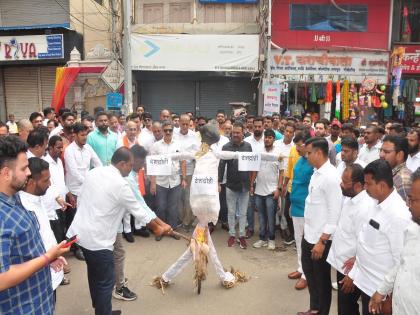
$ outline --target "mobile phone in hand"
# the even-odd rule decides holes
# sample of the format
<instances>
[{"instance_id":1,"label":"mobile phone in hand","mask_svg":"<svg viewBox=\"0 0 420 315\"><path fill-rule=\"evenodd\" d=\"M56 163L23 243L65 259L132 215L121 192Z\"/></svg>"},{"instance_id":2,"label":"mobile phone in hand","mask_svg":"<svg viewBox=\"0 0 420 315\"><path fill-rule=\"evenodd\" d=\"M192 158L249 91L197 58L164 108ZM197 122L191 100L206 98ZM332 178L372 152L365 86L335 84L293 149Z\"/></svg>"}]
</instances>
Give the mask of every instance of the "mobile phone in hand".
<instances>
[{"instance_id":1,"label":"mobile phone in hand","mask_svg":"<svg viewBox=\"0 0 420 315\"><path fill-rule=\"evenodd\" d=\"M74 235L74 236L67 240L66 239L66 243L60 247L64 248L67 248L71 246L71 245L77 241L77 235Z\"/></svg>"}]
</instances>

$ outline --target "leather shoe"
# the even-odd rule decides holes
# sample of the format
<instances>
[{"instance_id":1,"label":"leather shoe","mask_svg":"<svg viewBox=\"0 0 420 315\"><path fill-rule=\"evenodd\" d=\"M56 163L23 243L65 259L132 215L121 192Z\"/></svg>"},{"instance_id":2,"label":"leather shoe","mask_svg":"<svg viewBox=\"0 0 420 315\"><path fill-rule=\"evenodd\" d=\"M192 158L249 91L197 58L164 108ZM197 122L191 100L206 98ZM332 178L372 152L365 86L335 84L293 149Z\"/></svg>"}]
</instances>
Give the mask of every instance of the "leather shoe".
<instances>
[{"instance_id":1,"label":"leather shoe","mask_svg":"<svg viewBox=\"0 0 420 315\"><path fill-rule=\"evenodd\" d=\"M136 229L133 234L139 236L147 238L150 236L150 232L144 227L140 228L142 229Z\"/></svg>"},{"instance_id":2,"label":"leather shoe","mask_svg":"<svg viewBox=\"0 0 420 315\"><path fill-rule=\"evenodd\" d=\"M300 272L296 271L289 273L288 276L289 279L294 279L292 280L300 279L302 275Z\"/></svg>"},{"instance_id":3,"label":"leather shoe","mask_svg":"<svg viewBox=\"0 0 420 315\"><path fill-rule=\"evenodd\" d=\"M247 239L251 238L254 234L254 231L249 229L246 231L246 239Z\"/></svg>"},{"instance_id":4,"label":"leather shoe","mask_svg":"<svg viewBox=\"0 0 420 315\"><path fill-rule=\"evenodd\" d=\"M77 248L74 252L75 257L79 260L84 261L85 261L85 258L83 253L81 249L79 248Z\"/></svg>"},{"instance_id":5,"label":"leather shoe","mask_svg":"<svg viewBox=\"0 0 420 315\"><path fill-rule=\"evenodd\" d=\"M123 233L124 238L128 241L126 242L134 243L135 241L132 233L130 232L128 233Z\"/></svg>"},{"instance_id":6,"label":"leather shoe","mask_svg":"<svg viewBox=\"0 0 420 315\"><path fill-rule=\"evenodd\" d=\"M305 279L301 278L296 282L295 287L295 289L298 290L302 290L306 288L307 286L307 281Z\"/></svg>"}]
</instances>

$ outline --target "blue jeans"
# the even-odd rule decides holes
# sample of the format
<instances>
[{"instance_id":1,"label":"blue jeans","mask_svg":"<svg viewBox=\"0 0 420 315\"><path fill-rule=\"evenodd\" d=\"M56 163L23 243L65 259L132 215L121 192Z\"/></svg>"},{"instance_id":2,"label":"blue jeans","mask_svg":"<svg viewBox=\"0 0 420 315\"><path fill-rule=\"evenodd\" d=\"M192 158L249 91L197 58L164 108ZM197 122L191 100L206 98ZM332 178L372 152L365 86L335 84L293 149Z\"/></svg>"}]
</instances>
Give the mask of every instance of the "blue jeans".
<instances>
[{"instance_id":1,"label":"blue jeans","mask_svg":"<svg viewBox=\"0 0 420 315\"><path fill-rule=\"evenodd\" d=\"M267 239L267 231L269 240L275 240L275 224L276 204L276 200L273 199L273 194L265 196L255 195L255 199L256 207L258 208L259 218L260 231L259 235L260 239L266 241Z\"/></svg>"},{"instance_id":2,"label":"blue jeans","mask_svg":"<svg viewBox=\"0 0 420 315\"><path fill-rule=\"evenodd\" d=\"M248 207L247 210L247 214L248 230L253 231L254 231L254 226L255 216L254 211L256 207L255 196L256 195L253 195L249 197Z\"/></svg>"},{"instance_id":3,"label":"blue jeans","mask_svg":"<svg viewBox=\"0 0 420 315\"><path fill-rule=\"evenodd\" d=\"M243 191L234 191L226 187L226 198L228 209L228 216L229 232L230 236L236 236L235 221L236 210L238 209L239 213L239 237L245 237L245 229L248 203L249 199L249 190Z\"/></svg>"},{"instance_id":4,"label":"blue jeans","mask_svg":"<svg viewBox=\"0 0 420 315\"><path fill-rule=\"evenodd\" d=\"M173 229L177 228L178 222L179 204L181 197L182 193L182 189L181 184L175 187L167 188L157 185L156 186L156 190L157 208L156 215L162 220L170 225Z\"/></svg>"},{"instance_id":5,"label":"blue jeans","mask_svg":"<svg viewBox=\"0 0 420 315\"><path fill-rule=\"evenodd\" d=\"M95 315L111 315L112 311L112 293L115 282L114 255L112 251L108 250L101 250L93 251L80 247L84 255L87 266L87 271L89 287L93 307L95 310Z\"/></svg>"}]
</instances>

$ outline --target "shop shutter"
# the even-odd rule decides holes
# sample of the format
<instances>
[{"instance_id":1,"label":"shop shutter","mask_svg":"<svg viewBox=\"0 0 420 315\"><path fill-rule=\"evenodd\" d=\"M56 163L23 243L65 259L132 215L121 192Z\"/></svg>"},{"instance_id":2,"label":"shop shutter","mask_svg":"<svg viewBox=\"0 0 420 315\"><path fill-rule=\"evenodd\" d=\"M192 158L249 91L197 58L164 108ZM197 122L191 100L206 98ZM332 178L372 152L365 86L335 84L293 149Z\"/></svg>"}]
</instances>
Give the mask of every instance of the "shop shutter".
<instances>
[{"instance_id":1,"label":"shop shutter","mask_svg":"<svg viewBox=\"0 0 420 315\"><path fill-rule=\"evenodd\" d=\"M229 117L231 114L231 107L228 103L235 102L245 102L254 104L253 98L257 88L256 84L249 79L237 78L225 78L217 80L203 80L199 82L199 112L197 115L209 118L215 118L218 109L223 109ZM254 105L248 112L255 113L256 109Z\"/></svg>"},{"instance_id":2,"label":"shop shutter","mask_svg":"<svg viewBox=\"0 0 420 315\"><path fill-rule=\"evenodd\" d=\"M56 67L54 66L43 66L45 67L40 67L41 73L41 92L42 108L45 108L50 106L51 105L52 97L54 91L55 83L55 77Z\"/></svg>"},{"instance_id":3,"label":"shop shutter","mask_svg":"<svg viewBox=\"0 0 420 315\"><path fill-rule=\"evenodd\" d=\"M39 101L38 76L39 67L8 67L4 69L4 81L6 101L7 110L8 114L15 114L16 119L29 118L29 116L32 112L40 110Z\"/></svg>"},{"instance_id":4,"label":"shop shutter","mask_svg":"<svg viewBox=\"0 0 420 315\"><path fill-rule=\"evenodd\" d=\"M181 114L187 111L195 112L195 81L191 80L148 80L140 82L140 104L142 104L146 107L146 111L151 112L156 121L159 117L160 109L167 108L176 113Z\"/></svg>"}]
</instances>

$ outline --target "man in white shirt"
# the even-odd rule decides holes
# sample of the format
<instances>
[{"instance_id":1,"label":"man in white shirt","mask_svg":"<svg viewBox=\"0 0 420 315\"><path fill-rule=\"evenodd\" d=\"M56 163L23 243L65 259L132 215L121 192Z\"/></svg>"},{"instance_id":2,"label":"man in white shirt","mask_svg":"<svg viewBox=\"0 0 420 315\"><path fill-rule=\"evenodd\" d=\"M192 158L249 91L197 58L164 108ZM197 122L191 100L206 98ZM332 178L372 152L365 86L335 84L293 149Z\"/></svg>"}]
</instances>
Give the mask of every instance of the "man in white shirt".
<instances>
[{"instance_id":1,"label":"man in white shirt","mask_svg":"<svg viewBox=\"0 0 420 315\"><path fill-rule=\"evenodd\" d=\"M255 202L258 209L260 230L259 235L259 240L252 245L255 248L267 247L270 251L275 249L275 217L277 206L277 201L280 195L280 188L282 184L282 180L280 173L284 164L278 161L261 161L260 170L256 175L254 171L251 176L251 180L252 184L256 180L255 190L253 185L251 185L250 194L255 196ZM273 146L275 138L275 134L273 130L269 129L264 131L264 142L265 146L264 151L268 153L274 153L280 156L280 150Z\"/></svg>"},{"instance_id":2,"label":"man in white shirt","mask_svg":"<svg viewBox=\"0 0 420 315\"><path fill-rule=\"evenodd\" d=\"M315 169L310 181L309 188L309 193L305 201L304 220L304 238L302 241L302 268L307 280L310 297L310 309L306 312L298 312L299 315L315 313L325 315L329 315L332 294L331 279L331 267L326 260L331 244L331 235L335 232L340 214L342 198L340 184L340 179L337 169L330 163L328 155L329 149L327 140L322 137L314 137L305 142L306 153L308 161Z\"/></svg>"},{"instance_id":3,"label":"man in white shirt","mask_svg":"<svg viewBox=\"0 0 420 315\"><path fill-rule=\"evenodd\" d=\"M359 159L367 164L379 158L380 151L381 147L381 143L379 140L379 131L377 125L369 125L364 132L364 139L365 143L359 151Z\"/></svg>"},{"instance_id":4,"label":"man in white shirt","mask_svg":"<svg viewBox=\"0 0 420 315\"><path fill-rule=\"evenodd\" d=\"M353 164L359 164L360 166L365 167L366 163L359 159L358 156L359 147L357 142L353 137L349 137L347 138L343 138L341 142L342 149L341 154L341 159L342 161L338 164L337 169L339 173L340 177L342 175L346 167L347 167Z\"/></svg>"},{"instance_id":5,"label":"man in white shirt","mask_svg":"<svg viewBox=\"0 0 420 315\"><path fill-rule=\"evenodd\" d=\"M186 232L190 231L194 218L191 208L189 199L191 182L195 164L195 160L186 160L186 178L187 184L185 188L182 192L180 202L180 220ZM195 133L189 129L190 120L191 120L190 116L186 114L182 114L180 118L180 126L179 131L174 137L175 139L180 145L182 152L195 152L199 150L200 144L197 139Z\"/></svg>"},{"instance_id":6,"label":"man in white shirt","mask_svg":"<svg viewBox=\"0 0 420 315\"><path fill-rule=\"evenodd\" d=\"M97 155L90 145L87 142L87 127L79 123L75 123L73 128L74 134L74 140L66 149L64 155L66 174L66 185L70 192L73 196L77 205L78 197L82 191L82 187L84 183L87 172L93 167L97 167L102 166L102 163ZM70 208L65 211L66 219L66 229L70 226L77 210L76 208ZM79 260L83 260L83 253L77 246L73 246L75 255ZM101 181L97 183L100 185Z\"/></svg>"},{"instance_id":7,"label":"man in white shirt","mask_svg":"<svg viewBox=\"0 0 420 315\"><path fill-rule=\"evenodd\" d=\"M139 141L141 144L141 146L145 147L146 150L150 150L151 145L155 142L155 139L153 135L152 127L153 123L152 116L150 113L146 112L144 113L143 113L141 118L144 127L140 131L139 137Z\"/></svg>"},{"instance_id":8,"label":"man in white shirt","mask_svg":"<svg viewBox=\"0 0 420 315\"><path fill-rule=\"evenodd\" d=\"M392 294L392 310L393 314L405 315L420 314L420 300L417 295L420 289L419 272L420 251L418 250L420 246L420 169L412 174L412 186L411 191L408 196L407 204L410 208L412 216L412 222L410 222L405 232L404 239L404 247L399 261L389 273L385 277L380 286L371 299L369 306L369 310L372 314L376 314L382 312L382 303L386 296Z\"/></svg>"},{"instance_id":9,"label":"man in white shirt","mask_svg":"<svg viewBox=\"0 0 420 315\"><path fill-rule=\"evenodd\" d=\"M29 134L27 139L28 147L27 156L28 158L35 157L42 158L45 154L48 143L48 134L47 130L43 128L40 128L32 130Z\"/></svg>"},{"instance_id":10,"label":"man in white shirt","mask_svg":"<svg viewBox=\"0 0 420 315\"><path fill-rule=\"evenodd\" d=\"M23 190L19 192L19 195L23 206L29 211L33 212L37 218L38 226L45 249L47 250L58 244L51 228L49 222L46 212L42 205L41 198L46 192L50 184L50 175L48 163L39 158L34 157L29 159L29 167L31 174ZM50 266L52 285L53 290L56 290L64 278L63 268L67 263L63 257L58 257Z\"/></svg>"},{"instance_id":11,"label":"man in white shirt","mask_svg":"<svg viewBox=\"0 0 420 315\"><path fill-rule=\"evenodd\" d=\"M259 116L254 118L253 123L253 134L245 138L244 141L250 144L253 152L264 152L264 133L263 135L264 129L263 118ZM255 214L254 214L256 207L255 201L255 197L252 193L249 197L247 212L247 221L248 225L246 233L246 238L252 237L254 233L255 219ZM256 176L256 172L250 172L255 176ZM253 185L253 186L255 190L255 185Z\"/></svg>"},{"instance_id":12,"label":"man in white shirt","mask_svg":"<svg viewBox=\"0 0 420 315\"><path fill-rule=\"evenodd\" d=\"M326 138L327 141L329 146L329 156L330 162L334 165L336 165L336 155L337 155L335 146L334 144L328 136L328 124L327 126L328 121L324 122L323 120L318 120L320 121L315 122L314 126L315 128L315 134L317 137L321 137Z\"/></svg>"},{"instance_id":13,"label":"man in white shirt","mask_svg":"<svg viewBox=\"0 0 420 315\"><path fill-rule=\"evenodd\" d=\"M409 147L409 154L406 163L407 168L412 172L415 172L420 166L420 130L418 129L413 129L407 134L407 138Z\"/></svg>"},{"instance_id":14,"label":"man in white shirt","mask_svg":"<svg viewBox=\"0 0 420 315\"><path fill-rule=\"evenodd\" d=\"M158 208L157 209L157 216L162 220L170 225L174 229L176 229L178 224L178 207L182 192L182 190L187 186L186 173L186 161L172 161L171 171L171 175L163 176L151 176L151 183L150 190L151 194L156 196ZM181 146L173 137L173 126L171 122L165 121L162 125L162 129L164 133L163 139L154 143L150 151L151 155L158 155L179 152L181 152ZM174 238L179 239L179 237L173 236ZM159 236L156 240L160 240Z\"/></svg>"},{"instance_id":15,"label":"man in white shirt","mask_svg":"<svg viewBox=\"0 0 420 315\"><path fill-rule=\"evenodd\" d=\"M405 203L397 192L393 186L393 181L392 170L388 162L381 160L375 160L366 166L364 170L366 191L372 198L377 200L377 203L371 208L358 236L355 262L351 270L348 274L341 282L343 291L350 291L357 287L361 292L363 314L369 314L368 305L370 298L379 288L386 275L399 261L403 247L404 231L410 222L411 216Z\"/></svg>"},{"instance_id":16,"label":"man in white shirt","mask_svg":"<svg viewBox=\"0 0 420 315\"><path fill-rule=\"evenodd\" d=\"M124 178L131 172L133 164L133 156L129 149L122 147L115 152L111 160L111 165L94 169L88 172L78 200L78 210L67 233L68 238L74 235L78 235L78 243L82 249L86 260L90 292L93 306L96 315L111 314L112 310L112 294L115 281L113 246L116 240L117 233L124 215L125 211L129 211L144 225L148 224L154 220L154 216L150 212L145 210L135 197L128 183Z\"/></svg>"},{"instance_id":17,"label":"man in white shirt","mask_svg":"<svg viewBox=\"0 0 420 315\"><path fill-rule=\"evenodd\" d=\"M368 195L364 189L364 178L363 167L358 164L351 164L345 168L342 177L341 187L343 195L349 198L345 198L337 228L334 234L330 251L327 260L328 263L337 270L337 282L339 283L349 271L348 265L352 265L353 259L356 254L357 237L363 223L366 219L368 211L374 205L374 200ZM357 302L360 296L360 291L356 290L349 292L345 292L340 288L337 295L338 315L353 315L359 313L359 306Z\"/></svg>"}]
</instances>

